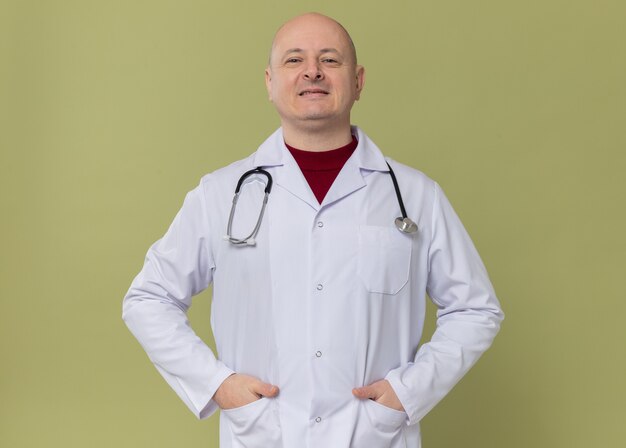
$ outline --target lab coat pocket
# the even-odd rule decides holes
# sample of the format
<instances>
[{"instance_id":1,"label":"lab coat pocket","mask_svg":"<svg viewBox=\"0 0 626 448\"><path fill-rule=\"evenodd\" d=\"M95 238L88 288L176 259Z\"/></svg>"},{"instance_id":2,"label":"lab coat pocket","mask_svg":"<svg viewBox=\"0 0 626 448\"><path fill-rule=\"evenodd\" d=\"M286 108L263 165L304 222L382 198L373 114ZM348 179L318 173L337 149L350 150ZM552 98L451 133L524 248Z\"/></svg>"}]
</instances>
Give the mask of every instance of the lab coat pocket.
<instances>
[{"instance_id":1,"label":"lab coat pocket","mask_svg":"<svg viewBox=\"0 0 626 448\"><path fill-rule=\"evenodd\" d=\"M359 244L358 273L368 291L376 293L397 294L408 281L412 246L412 236L401 233L396 227L364 226L359 226Z\"/></svg>"},{"instance_id":2,"label":"lab coat pocket","mask_svg":"<svg viewBox=\"0 0 626 448\"><path fill-rule=\"evenodd\" d=\"M377 448L405 448L405 442L402 432L407 416L405 412L396 410L385 406L372 400L363 400L361 403L361 413L355 439L353 446L356 448L376 447Z\"/></svg>"},{"instance_id":3,"label":"lab coat pocket","mask_svg":"<svg viewBox=\"0 0 626 448\"><path fill-rule=\"evenodd\" d=\"M262 398L249 404L239 407L222 411L227 418L232 434L232 448L282 448L281 435L275 399Z\"/></svg>"}]
</instances>

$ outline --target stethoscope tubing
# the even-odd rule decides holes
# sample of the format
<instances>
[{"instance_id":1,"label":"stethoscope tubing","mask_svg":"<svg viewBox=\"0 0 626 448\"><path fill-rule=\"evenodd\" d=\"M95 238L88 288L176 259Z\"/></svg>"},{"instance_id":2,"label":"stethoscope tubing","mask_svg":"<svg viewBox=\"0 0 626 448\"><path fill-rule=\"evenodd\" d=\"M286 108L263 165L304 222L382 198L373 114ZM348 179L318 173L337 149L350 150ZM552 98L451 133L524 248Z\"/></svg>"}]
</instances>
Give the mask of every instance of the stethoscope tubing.
<instances>
[{"instance_id":1,"label":"stethoscope tubing","mask_svg":"<svg viewBox=\"0 0 626 448\"><path fill-rule=\"evenodd\" d=\"M245 172L240 178L236 186L235 192L236 196L239 192L245 179L251 175L256 173L260 174L265 175L268 181L266 185L265 192L268 196L271 191L273 184L273 179L269 172L265 170L260 167L255 168Z\"/></svg>"},{"instance_id":2,"label":"stethoscope tubing","mask_svg":"<svg viewBox=\"0 0 626 448\"><path fill-rule=\"evenodd\" d=\"M273 179L270 173L260 167L246 171L240 178L237 183L227 226L227 234L224 238L236 245L256 245L255 237L258 233L273 184ZM254 174L259 174L264 175L267 179L267 183L264 192L264 196L261 210L255 226L250 235L244 238L234 238L231 233L232 231L232 225L239 196L241 188L246 178ZM393 184L395 192L402 216L395 219L395 224L399 231L409 234L417 232L417 226L413 221L408 218L400 189L394 172L389 163L386 161Z\"/></svg>"},{"instance_id":3,"label":"stethoscope tubing","mask_svg":"<svg viewBox=\"0 0 626 448\"><path fill-rule=\"evenodd\" d=\"M271 174L260 167L255 168L245 172L238 181L233 199L227 227L227 235L224 237L233 244L238 245L256 245L255 238L258 233L273 184L273 180ZM247 237L239 239L232 237L232 225L238 200L241 188L246 178L254 174L263 174L267 179L267 183L264 192L264 196L261 210L255 226L251 233Z\"/></svg>"},{"instance_id":4,"label":"stethoscope tubing","mask_svg":"<svg viewBox=\"0 0 626 448\"><path fill-rule=\"evenodd\" d=\"M401 210L402 218L407 218L407 215L403 200L395 174L388 162L386 162L387 165L389 169L389 173L392 179L392 180L397 198L399 205Z\"/></svg>"}]
</instances>

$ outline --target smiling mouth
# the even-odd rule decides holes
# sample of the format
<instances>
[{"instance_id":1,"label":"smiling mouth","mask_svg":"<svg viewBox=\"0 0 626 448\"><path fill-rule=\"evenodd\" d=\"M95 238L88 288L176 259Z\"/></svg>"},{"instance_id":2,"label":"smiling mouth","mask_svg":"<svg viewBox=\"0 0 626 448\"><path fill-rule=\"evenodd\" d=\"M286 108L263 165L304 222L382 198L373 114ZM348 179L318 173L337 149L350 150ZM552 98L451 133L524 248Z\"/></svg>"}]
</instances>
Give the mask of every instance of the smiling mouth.
<instances>
[{"instance_id":1,"label":"smiling mouth","mask_svg":"<svg viewBox=\"0 0 626 448\"><path fill-rule=\"evenodd\" d=\"M306 89L308 90L304 90L298 94L299 96L316 95L327 95L329 92L319 89Z\"/></svg>"}]
</instances>

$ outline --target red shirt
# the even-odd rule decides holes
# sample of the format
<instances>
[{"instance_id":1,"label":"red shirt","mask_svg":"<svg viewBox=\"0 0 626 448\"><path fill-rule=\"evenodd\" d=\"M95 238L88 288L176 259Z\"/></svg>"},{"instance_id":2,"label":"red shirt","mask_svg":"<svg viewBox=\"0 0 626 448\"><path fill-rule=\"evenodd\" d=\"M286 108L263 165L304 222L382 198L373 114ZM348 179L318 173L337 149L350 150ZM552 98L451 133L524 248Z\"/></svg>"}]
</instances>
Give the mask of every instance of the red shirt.
<instances>
[{"instance_id":1,"label":"red shirt","mask_svg":"<svg viewBox=\"0 0 626 448\"><path fill-rule=\"evenodd\" d=\"M295 159L314 194L320 204L321 204L325 196L345 163L350 157L358 145L357 139L352 135L352 141L348 144L342 147L328 151L316 152L299 150L285 143L286 146Z\"/></svg>"}]
</instances>

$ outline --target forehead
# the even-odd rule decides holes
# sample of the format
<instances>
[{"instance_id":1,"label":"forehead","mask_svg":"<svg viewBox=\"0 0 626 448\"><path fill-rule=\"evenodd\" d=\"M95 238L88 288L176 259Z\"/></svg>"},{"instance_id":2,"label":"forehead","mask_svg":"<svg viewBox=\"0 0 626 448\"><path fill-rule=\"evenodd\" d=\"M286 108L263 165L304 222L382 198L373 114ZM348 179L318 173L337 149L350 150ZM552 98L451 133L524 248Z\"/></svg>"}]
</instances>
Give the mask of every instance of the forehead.
<instances>
[{"instance_id":1,"label":"forehead","mask_svg":"<svg viewBox=\"0 0 626 448\"><path fill-rule=\"evenodd\" d=\"M321 16L306 16L296 18L282 26L275 35L272 47L272 56L280 54L293 48L297 48L306 51L312 50L317 51L331 48L347 55L351 54L350 47L350 39L345 30L336 22L331 19Z\"/></svg>"}]
</instances>

